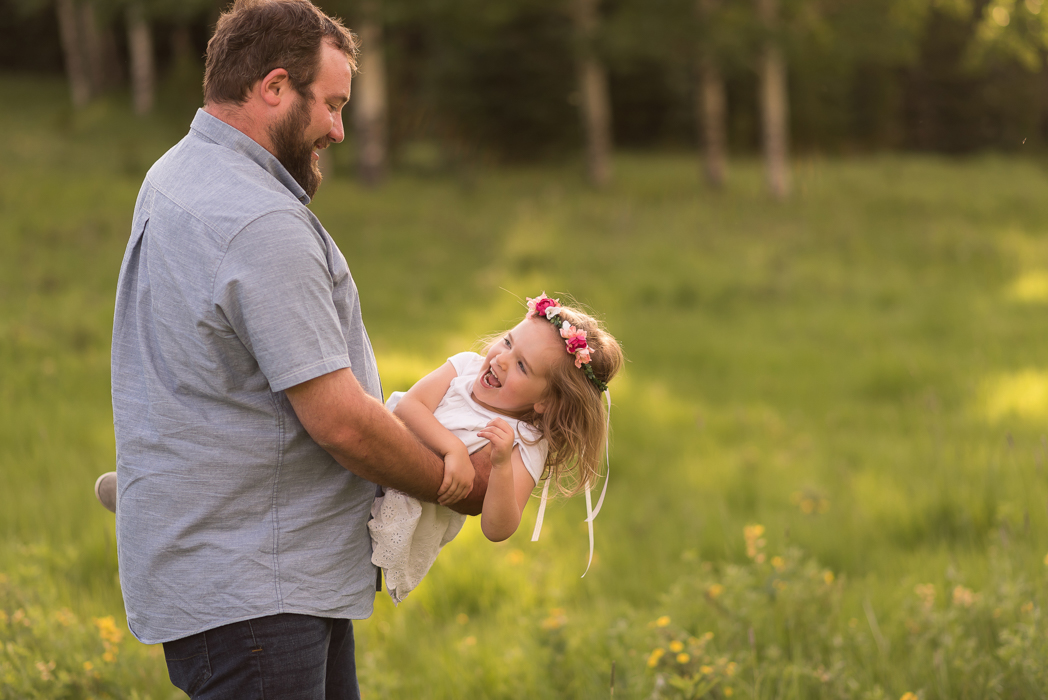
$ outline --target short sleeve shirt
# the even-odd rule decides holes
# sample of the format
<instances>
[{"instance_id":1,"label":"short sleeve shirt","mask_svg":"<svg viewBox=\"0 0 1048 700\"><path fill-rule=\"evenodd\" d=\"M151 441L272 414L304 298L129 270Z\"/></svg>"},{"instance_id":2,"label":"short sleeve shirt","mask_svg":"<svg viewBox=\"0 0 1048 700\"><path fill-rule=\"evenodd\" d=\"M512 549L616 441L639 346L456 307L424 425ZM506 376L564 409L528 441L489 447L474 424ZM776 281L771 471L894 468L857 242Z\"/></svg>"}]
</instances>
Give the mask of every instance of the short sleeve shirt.
<instances>
[{"instance_id":1,"label":"short sleeve shirt","mask_svg":"<svg viewBox=\"0 0 1048 700\"><path fill-rule=\"evenodd\" d=\"M130 629L145 644L169 641L232 622L286 612L359 620L372 611L375 575L366 523L376 486L345 470L306 434L283 390L332 371L350 367L367 393L382 400L374 355L363 324L357 291L344 256L307 205L310 199L274 156L240 131L200 110L188 134L149 170L140 192L118 282L112 349L112 388L118 472L117 537L121 582Z\"/></svg>"}]
</instances>

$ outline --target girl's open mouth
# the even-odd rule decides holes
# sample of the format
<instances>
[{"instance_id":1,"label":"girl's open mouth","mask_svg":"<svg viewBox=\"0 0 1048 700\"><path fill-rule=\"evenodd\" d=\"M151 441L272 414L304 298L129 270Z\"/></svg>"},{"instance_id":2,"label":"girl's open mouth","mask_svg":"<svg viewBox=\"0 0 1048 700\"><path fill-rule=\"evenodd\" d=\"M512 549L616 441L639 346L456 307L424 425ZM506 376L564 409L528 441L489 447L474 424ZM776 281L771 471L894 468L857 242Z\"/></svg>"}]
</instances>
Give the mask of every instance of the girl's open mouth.
<instances>
[{"instance_id":1,"label":"girl's open mouth","mask_svg":"<svg viewBox=\"0 0 1048 700\"><path fill-rule=\"evenodd\" d=\"M484 386L488 388L500 388L501 384L493 372L489 369L487 373L483 376L481 381Z\"/></svg>"}]
</instances>

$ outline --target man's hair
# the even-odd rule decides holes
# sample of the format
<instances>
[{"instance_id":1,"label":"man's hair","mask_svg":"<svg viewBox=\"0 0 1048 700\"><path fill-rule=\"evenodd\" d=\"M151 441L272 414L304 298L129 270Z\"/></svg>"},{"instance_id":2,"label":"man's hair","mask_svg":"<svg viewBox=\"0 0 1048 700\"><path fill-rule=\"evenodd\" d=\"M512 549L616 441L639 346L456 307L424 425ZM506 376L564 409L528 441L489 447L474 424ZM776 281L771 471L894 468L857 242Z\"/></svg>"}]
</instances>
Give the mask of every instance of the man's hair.
<instances>
[{"instance_id":1,"label":"man's hair","mask_svg":"<svg viewBox=\"0 0 1048 700\"><path fill-rule=\"evenodd\" d=\"M287 70L291 87L306 98L313 96L311 87L319 71L322 42L326 40L348 57L352 71L357 72L358 40L337 18L329 17L307 0L236 0L219 18L214 34L208 43L204 79L204 104L231 103L241 105L247 100L251 86L278 67Z\"/></svg>"}]
</instances>

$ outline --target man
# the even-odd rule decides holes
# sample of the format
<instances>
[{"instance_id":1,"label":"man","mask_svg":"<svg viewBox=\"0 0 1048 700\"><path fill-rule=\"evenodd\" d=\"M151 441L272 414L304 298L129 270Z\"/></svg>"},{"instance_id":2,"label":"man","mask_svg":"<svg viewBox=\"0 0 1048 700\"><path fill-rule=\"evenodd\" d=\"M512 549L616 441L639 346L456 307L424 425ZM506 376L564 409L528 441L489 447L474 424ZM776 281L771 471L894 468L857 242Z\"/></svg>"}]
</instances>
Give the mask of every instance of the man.
<instances>
[{"instance_id":1,"label":"man","mask_svg":"<svg viewBox=\"0 0 1048 700\"><path fill-rule=\"evenodd\" d=\"M305 207L320 185L317 151L344 138L341 112L349 98L357 48L353 35L306 0L240 0L220 18L207 52L203 105L187 136L149 170L140 192L118 283L112 354L112 386L117 453L117 535L121 580L130 629L144 643L163 643L172 682L194 698L358 698L351 619L366 618L372 611L376 576L366 524L377 483L433 501L441 483L443 463L384 410L374 357L361 317L357 291L345 259L316 217ZM491 461L479 459L477 485L459 510L478 513Z\"/></svg>"}]
</instances>

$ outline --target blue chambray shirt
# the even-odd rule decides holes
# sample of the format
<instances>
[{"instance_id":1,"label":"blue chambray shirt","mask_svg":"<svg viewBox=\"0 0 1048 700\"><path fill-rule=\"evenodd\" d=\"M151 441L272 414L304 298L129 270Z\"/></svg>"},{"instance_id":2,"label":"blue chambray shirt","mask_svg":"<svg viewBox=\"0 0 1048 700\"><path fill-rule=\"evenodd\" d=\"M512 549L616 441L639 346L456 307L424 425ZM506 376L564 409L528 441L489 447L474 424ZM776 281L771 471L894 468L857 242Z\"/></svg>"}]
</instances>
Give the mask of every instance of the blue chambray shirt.
<instances>
[{"instance_id":1,"label":"blue chambray shirt","mask_svg":"<svg viewBox=\"0 0 1048 700\"><path fill-rule=\"evenodd\" d=\"M193 120L189 134L150 168L140 192L118 282L112 352L112 388L118 473L117 540L121 582L130 630L145 644L169 641L232 622L285 612L358 620L372 613L376 575L366 526L376 486L344 469L305 433L283 390L334 370L350 367L368 394L382 398L374 355L362 321L357 290L344 257L307 205L310 199L273 155L243 133L201 110Z\"/></svg>"}]
</instances>

